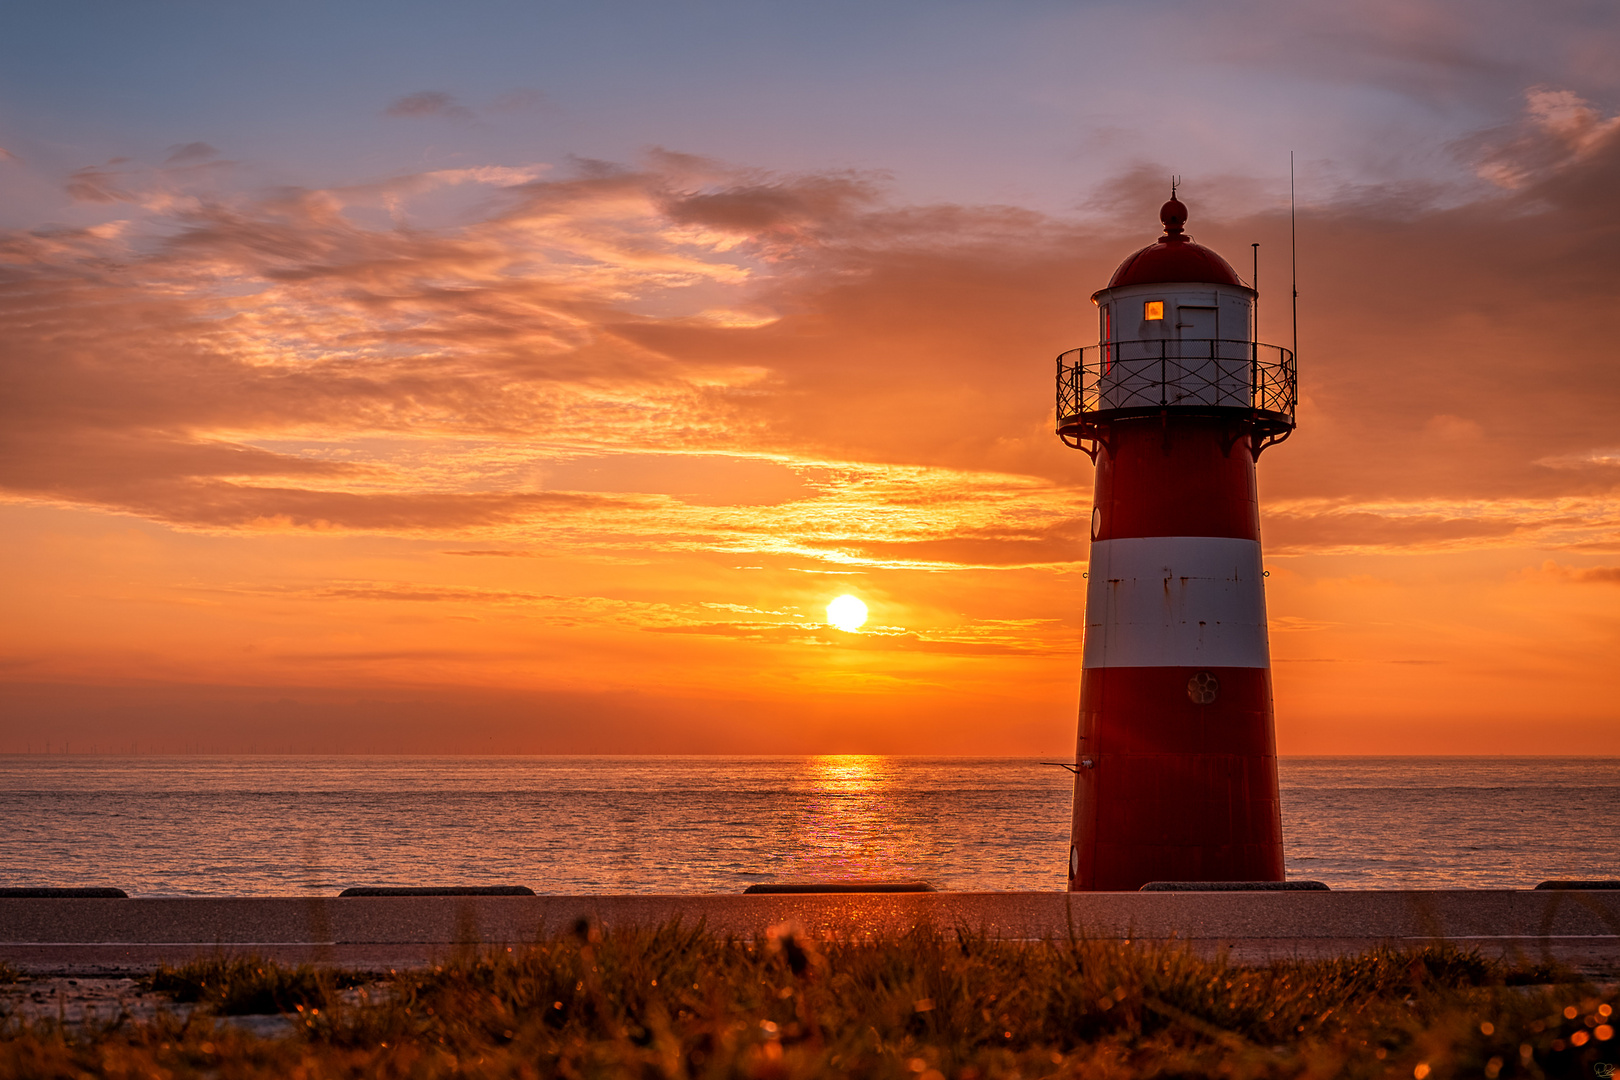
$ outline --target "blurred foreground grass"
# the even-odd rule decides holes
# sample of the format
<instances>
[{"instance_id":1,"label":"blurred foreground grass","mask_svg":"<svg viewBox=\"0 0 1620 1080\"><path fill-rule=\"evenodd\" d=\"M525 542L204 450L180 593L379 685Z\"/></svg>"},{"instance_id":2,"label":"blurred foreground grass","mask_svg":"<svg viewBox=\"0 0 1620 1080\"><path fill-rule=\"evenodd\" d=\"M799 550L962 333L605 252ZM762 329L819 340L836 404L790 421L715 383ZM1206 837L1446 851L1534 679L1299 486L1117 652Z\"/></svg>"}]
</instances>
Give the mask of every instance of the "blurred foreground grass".
<instances>
[{"instance_id":1,"label":"blurred foreground grass","mask_svg":"<svg viewBox=\"0 0 1620 1080\"><path fill-rule=\"evenodd\" d=\"M370 978L246 959L204 961L155 973L149 987L193 1006L140 1023L124 1017L91 1027L7 1018L0 1042L0 1077L496 1077L900 1077L923 1080L1058 1076L1145 1077L1389 1076L1433 1080L1451 1077L1603 1077L1620 1052L1613 1028L1617 989L1571 981L1541 967L1504 965L1450 945L1245 968L1166 944L1078 941L1010 942L971 933L921 929L902 937L810 943L783 929L755 940L720 939L697 927L598 933L585 926L516 951L468 952L443 966ZM232 1026L229 1014L284 1009L296 1021L292 1035L267 1040Z\"/></svg>"}]
</instances>

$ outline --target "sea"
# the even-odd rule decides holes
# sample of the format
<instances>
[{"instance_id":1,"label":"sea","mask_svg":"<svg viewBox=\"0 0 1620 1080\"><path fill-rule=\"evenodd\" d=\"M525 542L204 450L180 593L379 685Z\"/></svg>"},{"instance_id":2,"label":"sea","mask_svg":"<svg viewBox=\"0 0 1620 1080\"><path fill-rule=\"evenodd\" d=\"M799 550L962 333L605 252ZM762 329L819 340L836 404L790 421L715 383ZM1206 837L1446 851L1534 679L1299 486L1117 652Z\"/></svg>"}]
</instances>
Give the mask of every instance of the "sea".
<instances>
[{"instance_id":1,"label":"sea","mask_svg":"<svg viewBox=\"0 0 1620 1080\"><path fill-rule=\"evenodd\" d=\"M882 756L758 757L116 757L13 754L0 759L0 886L114 886L133 895L328 895L354 885L526 885L541 893L726 893L760 882L870 878L922 880L948 890L1061 890L1065 884L1072 783L1069 771L1034 759ZM1279 762L1287 876L1352 889L1528 888L1545 879L1620 878L1620 759L1540 757L1288 757Z\"/></svg>"}]
</instances>

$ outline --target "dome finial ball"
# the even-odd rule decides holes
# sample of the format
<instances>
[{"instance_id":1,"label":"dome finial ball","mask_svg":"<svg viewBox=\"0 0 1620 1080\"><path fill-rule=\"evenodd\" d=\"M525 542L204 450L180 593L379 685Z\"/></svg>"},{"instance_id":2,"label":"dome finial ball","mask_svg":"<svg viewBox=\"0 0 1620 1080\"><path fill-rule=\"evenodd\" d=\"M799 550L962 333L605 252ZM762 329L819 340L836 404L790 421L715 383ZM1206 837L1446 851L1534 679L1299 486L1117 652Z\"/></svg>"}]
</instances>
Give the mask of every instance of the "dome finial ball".
<instances>
[{"instance_id":1,"label":"dome finial ball","mask_svg":"<svg viewBox=\"0 0 1620 1080\"><path fill-rule=\"evenodd\" d=\"M1188 217L1188 208L1174 196L1176 184L1172 185L1172 197L1161 207L1160 218L1165 228L1166 236L1160 241L1184 239L1184 225Z\"/></svg>"}]
</instances>

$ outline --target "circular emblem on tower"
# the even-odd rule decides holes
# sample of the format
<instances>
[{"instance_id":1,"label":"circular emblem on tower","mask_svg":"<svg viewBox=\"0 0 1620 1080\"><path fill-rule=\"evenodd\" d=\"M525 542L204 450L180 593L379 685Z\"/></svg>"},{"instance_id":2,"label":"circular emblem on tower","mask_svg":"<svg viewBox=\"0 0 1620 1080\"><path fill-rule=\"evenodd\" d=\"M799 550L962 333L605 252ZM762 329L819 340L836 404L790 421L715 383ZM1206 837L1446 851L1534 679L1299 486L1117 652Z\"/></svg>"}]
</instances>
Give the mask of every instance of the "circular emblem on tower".
<instances>
[{"instance_id":1,"label":"circular emblem on tower","mask_svg":"<svg viewBox=\"0 0 1620 1080\"><path fill-rule=\"evenodd\" d=\"M1195 704L1202 705L1212 704L1216 700L1219 690L1219 681L1214 675L1206 671L1195 674L1188 680L1187 689L1188 698Z\"/></svg>"}]
</instances>

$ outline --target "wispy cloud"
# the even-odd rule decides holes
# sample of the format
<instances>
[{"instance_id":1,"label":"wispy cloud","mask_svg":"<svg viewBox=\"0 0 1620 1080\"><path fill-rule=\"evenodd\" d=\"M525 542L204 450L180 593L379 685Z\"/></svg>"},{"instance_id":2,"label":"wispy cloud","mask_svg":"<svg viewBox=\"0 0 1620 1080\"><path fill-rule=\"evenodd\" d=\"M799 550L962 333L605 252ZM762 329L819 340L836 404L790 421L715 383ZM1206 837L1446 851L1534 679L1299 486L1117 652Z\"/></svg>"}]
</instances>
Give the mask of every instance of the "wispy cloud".
<instances>
[{"instance_id":1,"label":"wispy cloud","mask_svg":"<svg viewBox=\"0 0 1620 1080\"><path fill-rule=\"evenodd\" d=\"M64 188L69 196L77 201L91 203L111 203L132 201L133 197L121 184L122 172L105 167L87 166L76 170L69 176Z\"/></svg>"},{"instance_id":2,"label":"wispy cloud","mask_svg":"<svg viewBox=\"0 0 1620 1080\"><path fill-rule=\"evenodd\" d=\"M582 160L560 175L541 167L464 167L337 189L230 193L180 175L141 174L125 161L78 171L81 199L133 202L134 218L108 227L17 231L0 238L0 326L9 341L0 480L11 498L93 506L201 529L333 529L488 537L480 550L521 550L530 544L780 554L836 567L1070 567L1083 557L1086 470L1050 436L1048 356L1092 335L1074 298L1152 229L1131 215L1112 231L1008 208L894 204L881 177L843 172L784 176L660 150L637 168ZM1616 175L1620 128L1557 92L1535 90L1523 123L1572 147L1489 198L1414 206L1401 192L1362 191L1304 214L1302 430L1264 461L1269 533L1277 552L1610 542L1616 480L1602 452L1620 381L1582 317L1611 300L1615 222L1591 216L1582 192ZM479 195L470 219L434 229L409 225L415 200L452 187ZM1193 220L1201 238L1227 249L1277 224L1269 214L1241 220ZM436 90L395 103L410 116L461 107ZM211 160L212 147L172 147L170 161ZM1490 141L1475 149L1483 163L1522 153ZM1559 417L1526 443L1525 415Z\"/></svg>"},{"instance_id":3,"label":"wispy cloud","mask_svg":"<svg viewBox=\"0 0 1620 1080\"><path fill-rule=\"evenodd\" d=\"M1620 566L1571 567L1549 560L1544 562L1537 574L1564 581L1577 583L1620 584Z\"/></svg>"},{"instance_id":4,"label":"wispy cloud","mask_svg":"<svg viewBox=\"0 0 1620 1080\"><path fill-rule=\"evenodd\" d=\"M447 92L436 90L424 90L401 96L392 101L384 111L388 117L417 119L426 118L441 118L455 120L467 120L473 117L472 110L457 102L455 98Z\"/></svg>"},{"instance_id":5,"label":"wispy cloud","mask_svg":"<svg viewBox=\"0 0 1620 1080\"><path fill-rule=\"evenodd\" d=\"M1520 121L1472 137L1462 144L1475 158L1478 175L1510 191L1520 189L1536 180L1548 178L1590 156L1602 153L1620 137L1620 116L1605 116L1596 106L1571 91L1540 86L1526 90L1526 115Z\"/></svg>"},{"instance_id":6,"label":"wispy cloud","mask_svg":"<svg viewBox=\"0 0 1620 1080\"><path fill-rule=\"evenodd\" d=\"M219 156L219 151L208 143L199 141L171 146L164 161L165 166L187 166L209 161Z\"/></svg>"}]
</instances>

